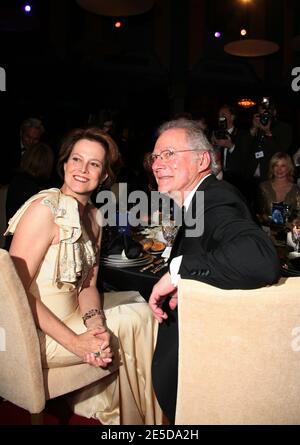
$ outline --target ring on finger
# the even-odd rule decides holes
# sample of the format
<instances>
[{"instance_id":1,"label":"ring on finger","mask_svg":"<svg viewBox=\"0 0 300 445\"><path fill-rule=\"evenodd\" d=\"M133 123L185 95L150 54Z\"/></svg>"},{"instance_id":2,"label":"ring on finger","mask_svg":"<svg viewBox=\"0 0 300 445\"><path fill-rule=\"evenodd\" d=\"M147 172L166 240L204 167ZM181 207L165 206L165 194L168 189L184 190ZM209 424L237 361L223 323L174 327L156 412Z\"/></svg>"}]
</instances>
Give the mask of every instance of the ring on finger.
<instances>
[{"instance_id":1,"label":"ring on finger","mask_svg":"<svg viewBox=\"0 0 300 445\"><path fill-rule=\"evenodd\" d=\"M94 357L97 358L101 358L102 352L101 348L100 350L94 353Z\"/></svg>"}]
</instances>

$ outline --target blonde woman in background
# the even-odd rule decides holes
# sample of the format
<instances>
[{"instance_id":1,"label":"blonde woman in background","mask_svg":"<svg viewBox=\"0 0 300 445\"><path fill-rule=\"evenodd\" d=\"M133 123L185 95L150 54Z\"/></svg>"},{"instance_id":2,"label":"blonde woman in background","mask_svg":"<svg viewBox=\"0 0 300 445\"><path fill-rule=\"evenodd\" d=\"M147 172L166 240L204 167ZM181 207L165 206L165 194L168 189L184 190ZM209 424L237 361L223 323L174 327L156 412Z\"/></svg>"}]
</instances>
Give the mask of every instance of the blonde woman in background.
<instances>
[{"instance_id":1,"label":"blonde woman in background","mask_svg":"<svg viewBox=\"0 0 300 445\"><path fill-rule=\"evenodd\" d=\"M268 180L261 183L259 187L258 202L258 213L261 221L267 221L272 212L272 203L277 203L282 202L290 206L294 214L300 211L300 189L294 182L294 166L291 158L287 153L279 152L274 154L270 161L269 166Z\"/></svg>"}]
</instances>

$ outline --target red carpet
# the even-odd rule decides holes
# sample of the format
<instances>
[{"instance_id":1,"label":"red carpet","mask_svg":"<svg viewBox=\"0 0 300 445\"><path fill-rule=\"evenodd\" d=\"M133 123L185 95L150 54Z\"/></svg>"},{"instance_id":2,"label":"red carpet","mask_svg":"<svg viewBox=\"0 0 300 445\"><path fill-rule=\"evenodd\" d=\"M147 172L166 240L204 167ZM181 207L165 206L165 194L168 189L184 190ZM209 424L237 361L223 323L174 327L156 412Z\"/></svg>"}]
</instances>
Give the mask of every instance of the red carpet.
<instances>
[{"instance_id":1,"label":"red carpet","mask_svg":"<svg viewBox=\"0 0 300 445\"><path fill-rule=\"evenodd\" d=\"M73 414L70 410L65 400L61 397L47 402L44 412L44 425L100 425L99 421L93 419L89 419ZM30 415L28 412L16 406L11 403L0 398L0 425L31 425Z\"/></svg>"}]
</instances>

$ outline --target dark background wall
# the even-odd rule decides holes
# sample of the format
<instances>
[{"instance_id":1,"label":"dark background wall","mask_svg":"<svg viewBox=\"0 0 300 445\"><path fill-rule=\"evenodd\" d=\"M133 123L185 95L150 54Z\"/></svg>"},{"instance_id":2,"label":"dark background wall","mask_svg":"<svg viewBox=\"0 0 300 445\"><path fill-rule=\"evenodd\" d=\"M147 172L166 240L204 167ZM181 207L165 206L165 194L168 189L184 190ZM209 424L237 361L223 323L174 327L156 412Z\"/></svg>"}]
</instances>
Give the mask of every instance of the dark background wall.
<instances>
[{"instance_id":1,"label":"dark background wall","mask_svg":"<svg viewBox=\"0 0 300 445\"><path fill-rule=\"evenodd\" d=\"M297 139L300 117L299 94L291 90L291 70L293 66L300 66L299 48L294 45L296 36L300 33L299 22L300 2L293 0L253 0L246 8L240 0L156 0L153 8L147 13L122 19L123 26L118 30L113 26L116 18L105 17L87 12L78 6L75 0L32 0L33 11L31 15L25 15L20 8L20 2L15 0L1 0L0 5L0 66L5 67L7 78L7 91L0 93L0 109L3 132L8 133L18 126L22 119L31 115L42 117L51 133L58 136L71 127L84 124L97 117L100 110L107 109L117 110L122 119L133 123L142 132L150 132L161 121L179 112L191 111L196 117L204 113L212 120L219 104L225 101L234 101L243 96L257 98L263 95L272 95L278 103L282 117L293 122ZM239 30L245 24L249 30L249 36L275 40L280 46L280 50L273 55L259 58L248 58L231 56L224 52L224 44L239 38ZM223 38L217 41L212 34L217 28L223 32Z\"/></svg>"}]
</instances>

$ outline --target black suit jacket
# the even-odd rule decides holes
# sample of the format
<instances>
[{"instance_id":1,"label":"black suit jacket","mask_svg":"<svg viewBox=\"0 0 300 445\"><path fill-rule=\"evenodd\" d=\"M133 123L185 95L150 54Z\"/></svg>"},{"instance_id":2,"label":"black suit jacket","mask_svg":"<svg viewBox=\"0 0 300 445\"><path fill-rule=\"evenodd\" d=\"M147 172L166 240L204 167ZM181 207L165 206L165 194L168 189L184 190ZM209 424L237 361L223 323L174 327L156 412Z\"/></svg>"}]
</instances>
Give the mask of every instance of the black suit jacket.
<instances>
[{"instance_id":1,"label":"black suit jacket","mask_svg":"<svg viewBox=\"0 0 300 445\"><path fill-rule=\"evenodd\" d=\"M248 289L261 287L278 281L280 274L279 260L272 243L266 235L253 221L250 213L242 195L232 186L224 181L219 181L212 175L205 179L197 190L204 192L203 224L203 235L196 237L188 237L188 228L184 223L179 231L172 249L171 257L183 255L179 272L182 278L199 280L223 289L230 289L239 288ZM153 357L152 374L154 387L159 403L170 421L174 421L175 415L177 388L178 342L177 310L171 311L167 309L169 314L168 320L160 325L156 349ZM198 220L201 219L201 210L196 210L196 197L194 195L190 208L193 218L198 213Z\"/></svg>"},{"instance_id":2,"label":"black suit jacket","mask_svg":"<svg viewBox=\"0 0 300 445\"><path fill-rule=\"evenodd\" d=\"M183 225L172 251L172 256L184 255L179 272L182 278L195 279L225 289L241 288L246 289L257 288L277 281L280 273L278 258L277 254L271 241L252 219L244 198L234 187L224 181L219 181L211 174L200 186L198 190L204 193L203 232L202 236L196 237L187 236L189 228ZM195 195L189 209L195 220L197 212ZM201 212L198 208L198 216Z\"/></svg>"},{"instance_id":3,"label":"black suit jacket","mask_svg":"<svg viewBox=\"0 0 300 445\"><path fill-rule=\"evenodd\" d=\"M269 164L273 155L278 152L286 152L290 149L292 142L292 130L289 124L276 120L271 126L272 137L264 136L260 142L258 137L253 137L249 136L248 150L248 154L245 165L246 169L245 172L245 176L248 180L252 178L259 163L260 166L260 180L263 181L268 179ZM258 152L263 152L263 157L256 159L255 154Z\"/></svg>"},{"instance_id":4,"label":"black suit jacket","mask_svg":"<svg viewBox=\"0 0 300 445\"><path fill-rule=\"evenodd\" d=\"M245 176L245 172L249 148L249 144L250 140L249 135L247 131L242 129L234 128L230 136L231 141L234 143L234 149L230 154L230 150L226 150L226 161L224 166L225 156L224 157L225 147L223 150L223 159L222 163L223 173L223 179L230 183L239 189L243 194L247 194L247 184Z\"/></svg>"},{"instance_id":5,"label":"black suit jacket","mask_svg":"<svg viewBox=\"0 0 300 445\"><path fill-rule=\"evenodd\" d=\"M241 129L234 128L231 134L230 133L230 138L235 147L231 154L228 149L226 159L226 165L222 167L224 171L224 175L228 174L228 181L232 183L229 179L232 178L237 181L243 179L244 164L247 154L248 147L247 143L249 139L246 131ZM236 185L235 183L232 184Z\"/></svg>"}]
</instances>

